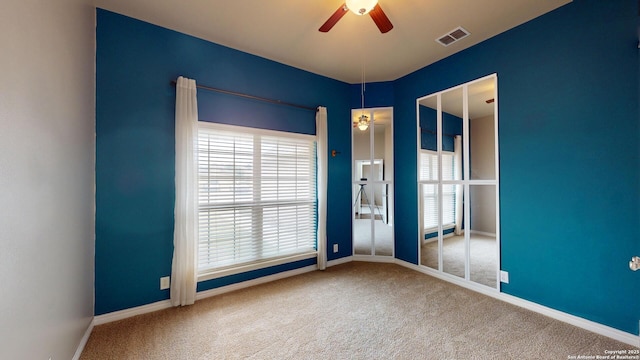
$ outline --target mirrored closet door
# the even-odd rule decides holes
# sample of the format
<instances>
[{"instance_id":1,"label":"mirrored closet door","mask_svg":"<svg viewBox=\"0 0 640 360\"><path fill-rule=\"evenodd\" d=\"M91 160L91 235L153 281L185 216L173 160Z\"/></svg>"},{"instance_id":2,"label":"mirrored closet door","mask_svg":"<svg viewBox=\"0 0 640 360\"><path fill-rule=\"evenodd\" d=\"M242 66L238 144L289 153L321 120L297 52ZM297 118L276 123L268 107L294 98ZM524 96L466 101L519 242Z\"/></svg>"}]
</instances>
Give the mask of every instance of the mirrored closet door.
<instances>
[{"instance_id":1,"label":"mirrored closet door","mask_svg":"<svg viewBox=\"0 0 640 360\"><path fill-rule=\"evenodd\" d=\"M358 109L352 111L352 157L353 161L352 174L352 199L353 249L355 256L385 256L390 257L394 256L393 213L393 173L392 108L377 108L375 109Z\"/></svg>"},{"instance_id":2,"label":"mirrored closet door","mask_svg":"<svg viewBox=\"0 0 640 360\"><path fill-rule=\"evenodd\" d=\"M419 243L420 265L451 276L494 288L499 288L499 216L497 116L497 79L496 74L417 99L418 153L418 182L420 234Z\"/></svg>"}]
</instances>

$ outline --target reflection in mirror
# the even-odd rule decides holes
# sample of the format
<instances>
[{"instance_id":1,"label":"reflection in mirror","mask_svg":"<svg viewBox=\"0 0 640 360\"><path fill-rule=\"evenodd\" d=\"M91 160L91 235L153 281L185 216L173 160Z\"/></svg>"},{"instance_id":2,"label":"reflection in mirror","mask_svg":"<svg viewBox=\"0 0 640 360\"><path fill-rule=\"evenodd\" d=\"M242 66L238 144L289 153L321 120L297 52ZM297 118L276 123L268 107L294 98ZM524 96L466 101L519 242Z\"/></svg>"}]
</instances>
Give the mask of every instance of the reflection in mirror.
<instances>
[{"instance_id":1,"label":"reflection in mirror","mask_svg":"<svg viewBox=\"0 0 640 360\"><path fill-rule=\"evenodd\" d=\"M461 223L462 216L459 216L460 212L457 212L457 205L460 204L460 197L457 197L456 191L458 187L462 188L462 185L448 184L442 184L442 209L443 218L442 222L443 226L443 243L442 247L443 271L450 274L465 278L466 247L464 235L461 227Z\"/></svg>"},{"instance_id":2,"label":"reflection in mirror","mask_svg":"<svg viewBox=\"0 0 640 360\"><path fill-rule=\"evenodd\" d=\"M393 174L392 114L391 107L382 109L374 109L354 110L352 118L353 124L353 164L352 201L353 209L352 214L354 255L393 256L393 188L392 184ZM363 114L370 119L369 126L362 129L358 127L358 119Z\"/></svg>"},{"instance_id":3,"label":"reflection in mirror","mask_svg":"<svg viewBox=\"0 0 640 360\"><path fill-rule=\"evenodd\" d=\"M353 174L354 176L353 181L359 181L363 177L361 172L362 168L358 166L358 161L369 161L369 166L371 159L371 134L372 126L370 126L363 130L356 127L353 130L353 157L356 164Z\"/></svg>"},{"instance_id":4,"label":"reflection in mirror","mask_svg":"<svg viewBox=\"0 0 640 360\"><path fill-rule=\"evenodd\" d=\"M442 184L441 190L442 222L442 271L460 277L465 278L466 249L464 236L462 232L463 218L463 201L464 195L462 191L463 185L448 184ZM441 95L442 109L441 113L442 129L442 135L441 172L443 181L459 181L463 179L462 158L464 104L463 99L463 88L459 87L445 92Z\"/></svg>"},{"instance_id":5,"label":"reflection in mirror","mask_svg":"<svg viewBox=\"0 0 640 360\"><path fill-rule=\"evenodd\" d=\"M493 185L470 185L470 279L475 282L492 287L497 286L497 274L496 270L498 265L497 253L496 224L496 187Z\"/></svg>"},{"instance_id":6,"label":"reflection in mirror","mask_svg":"<svg viewBox=\"0 0 640 360\"><path fill-rule=\"evenodd\" d=\"M438 194L439 163L437 135L438 123L437 119L438 109L438 96L432 96L420 100L418 110L419 141L420 145L418 163L419 167L418 171L420 183L419 187L420 231L420 264L438 270L439 266L439 240L438 235L439 213L438 209L439 205Z\"/></svg>"},{"instance_id":7,"label":"reflection in mirror","mask_svg":"<svg viewBox=\"0 0 640 360\"><path fill-rule=\"evenodd\" d=\"M393 255L393 228L389 224L389 208L388 204L389 192L389 184L373 184L373 196L374 202L373 200L374 228L374 240L375 248L374 255L391 256Z\"/></svg>"},{"instance_id":8,"label":"reflection in mirror","mask_svg":"<svg viewBox=\"0 0 640 360\"><path fill-rule=\"evenodd\" d=\"M371 245L372 241L371 219L372 209L372 204L369 200L373 195L369 186L364 183L360 183L353 186L353 238L354 254L363 255L371 255L372 253Z\"/></svg>"},{"instance_id":9,"label":"reflection in mirror","mask_svg":"<svg viewBox=\"0 0 640 360\"><path fill-rule=\"evenodd\" d=\"M442 170L442 180L459 180L463 179L462 161L463 127L463 91L461 87L442 93L442 138L441 138L443 157ZM445 163L445 156L454 157L453 162Z\"/></svg>"},{"instance_id":10,"label":"reflection in mirror","mask_svg":"<svg viewBox=\"0 0 640 360\"><path fill-rule=\"evenodd\" d=\"M495 112L495 82L493 78L489 78L469 85L468 89L469 113L470 171L470 178L473 180L496 180L495 161L495 135L496 137L494 116Z\"/></svg>"},{"instance_id":11,"label":"reflection in mirror","mask_svg":"<svg viewBox=\"0 0 640 360\"><path fill-rule=\"evenodd\" d=\"M419 101L419 120L420 150L423 151L429 151L435 154L437 151L437 113L438 109L437 104L437 96L432 96ZM420 180L438 180L437 161L437 157L435 157L434 162L430 162L428 167L421 166L420 171Z\"/></svg>"},{"instance_id":12,"label":"reflection in mirror","mask_svg":"<svg viewBox=\"0 0 640 360\"><path fill-rule=\"evenodd\" d=\"M418 99L418 124L419 130L418 179L420 219L420 265L493 288L498 288L499 252L498 172L497 105L497 79L495 74L487 77Z\"/></svg>"},{"instance_id":13,"label":"reflection in mirror","mask_svg":"<svg viewBox=\"0 0 640 360\"><path fill-rule=\"evenodd\" d=\"M438 229L438 185L434 184L421 184L419 188L420 192L420 208L422 214L420 218L421 226L421 259L420 264L435 269L439 269L439 252Z\"/></svg>"}]
</instances>

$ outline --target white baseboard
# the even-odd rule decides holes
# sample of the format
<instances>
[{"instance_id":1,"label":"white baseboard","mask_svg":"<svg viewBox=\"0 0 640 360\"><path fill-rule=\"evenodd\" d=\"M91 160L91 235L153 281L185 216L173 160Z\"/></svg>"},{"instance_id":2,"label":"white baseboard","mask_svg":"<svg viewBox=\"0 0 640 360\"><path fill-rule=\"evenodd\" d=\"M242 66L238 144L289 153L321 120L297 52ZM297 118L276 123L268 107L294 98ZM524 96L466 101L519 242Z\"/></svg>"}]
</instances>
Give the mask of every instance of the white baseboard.
<instances>
[{"instance_id":1,"label":"white baseboard","mask_svg":"<svg viewBox=\"0 0 640 360\"><path fill-rule=\"evenodd\" d=\"M327 267L335 266L353 261L353 256L346 256L348 257L344 257L333 260L327 262Z\"/></svg>"},{"instance_id":2,"label":"white baseboard","mask_svg":"<svg viewBox=\"0 0 640 360\"><path fill-rule=\"evenodd\" d=\"M454 284L463 287L483 294L489 296L495 297L495 295L500 293L497 289L493 288L480 284L466 281L460 277L441 272L430 268L416 265L399 259L395 259L395 263L400 265L411 269L440 279Z\"/></svg>"},{"instance_id":3,"label":"white baseboard","mask_svg":"<svg viewBox=\"0 0 640 360\"><path fill-rule=\"evenodd\" d=\"M526 300L504 293L499 293L499 299L512 304L547 316L555 319L584 329L613 339L636 347L640 347L640 337L599 323L566 313Z\"/></svg>"},{"instance_id":4,"label":"white baseboard","mask_svg":"<svg viewBox=\"0 0 640 360\"><path fill-rule=\"evenodd\" d=\"M79 360L82 353L85 347L93 329L94 325L94 319L92 319L89 324L82 338L72 359L73 360Z\"/></svg>"},{"instance_id":5,"label":"white baseboard","mask_svg":"<svg viewBox=\"0 0 640 360\"><path fill-rule=\"evenodd\" d=\"M170 300L163 300L157 302L136 307L126 309L105 314L96 316L94 318L94 325L100 325L128 318L139 315L161 310L166 309L172 307Z\"/></svg>"},{"instance_id":6,"label":"white baseboard","mask_svg":"<svg viewBox=\"0 0 640 360\"><path fill-rule=\"evenodd\" d=\"M640 336L635 335L570 314L504 293L492 288L482 285L466 281L458 277L439 272L435 270L420 266L398 259L396 259L395 263L408 268L441 279L494 298L526 309L552 318L612 339L640 348Z\"/></svg>"},{"instance_id":7,"label":"white baseboard","mask_svg":"<svg viewBox=\"0 0 640 360\"><path fill-rule=\"evenodd\" d=\"M256 285L273 281L313 271L317 270L316 264L305 267L283 272L254 279L209 290L198 292L196 295L196 300L200 300L209 297ZM93 325L99 325L128 318L135 316L165 309L172 307L170 300L163 300L157 302L132 308L126 309L105 314L94 317Z\"/></svg>"},{"instance_id":8,"label":"white baseboard","mask_svg":"<svg viewBox=\"0 0 640 360\"><path fill-rule=\"evenodd\" d=\"M367 262L386 263L395 263L395 258L394 258L390 256L385 256L365 255L355 255L352 257L354 262L355 261Z\"/></svg>"},{"instance_id":9,"label":"white baseboard","mask_svg":"<svg viewBox=\"0 0 640 360\"><path fill-rule=\"evenodd\" d=\"M470 230L470 234L475 234L490 237L496 237L496 233L484 232L485 231Z\"/></svg>"},{"instance_id":10,"label":"white baseboard","mask_svg":"<svg viewBox=\"0 0 640 360\"><path fill-rule=\"evenodd\" d=\"M535 312L633 346L640 347L640 336L635 335L598 323L507 294L486 286L469 282L457 277L395 258L375 256L355 255L332 260L327 262L327 267L333 266L354 261L361 261L395 263L402 266L443 280L497 299ZM80 343L73 359L78 360L94 326L103 324L151 312L171 308L170 300L163 301L101 315L94 317ZM199 300L248 287L318 270L316 265L309 266L217 288L196 293L196 300Z\"/></svg>"}]
</instances>

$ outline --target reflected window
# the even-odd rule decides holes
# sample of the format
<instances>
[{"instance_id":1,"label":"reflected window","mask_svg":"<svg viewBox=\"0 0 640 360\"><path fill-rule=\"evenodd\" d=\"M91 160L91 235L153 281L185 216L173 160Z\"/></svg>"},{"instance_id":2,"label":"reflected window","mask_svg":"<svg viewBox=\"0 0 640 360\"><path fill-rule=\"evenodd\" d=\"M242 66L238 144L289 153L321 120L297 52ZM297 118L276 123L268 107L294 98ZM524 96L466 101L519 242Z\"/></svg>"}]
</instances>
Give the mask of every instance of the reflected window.
<instances>
[{"instance_id":1,"label":"reflected window","mask_svg":"<svg viewBox=\"0 0 640 360\"><path fill-rule=\"evenodd\" d=\"M455 227L457 203L458 199L455 185L444 185L442 190L443 202L443 227L448 228ZM420 164L421 178L426 180L430 179L437 178L438 157L436 152L425 150L420 151ZM443 178L450 180L459 180L459 174L455 154L451 152L443 152L442 156ZM438 225L438 214L434 211L425 211L423 215L423 222L425 229L425 233L436 232ZM423 193L423 209L436 209L437 196L435 187L428 187Z\"/></svg>"}]
</instances>

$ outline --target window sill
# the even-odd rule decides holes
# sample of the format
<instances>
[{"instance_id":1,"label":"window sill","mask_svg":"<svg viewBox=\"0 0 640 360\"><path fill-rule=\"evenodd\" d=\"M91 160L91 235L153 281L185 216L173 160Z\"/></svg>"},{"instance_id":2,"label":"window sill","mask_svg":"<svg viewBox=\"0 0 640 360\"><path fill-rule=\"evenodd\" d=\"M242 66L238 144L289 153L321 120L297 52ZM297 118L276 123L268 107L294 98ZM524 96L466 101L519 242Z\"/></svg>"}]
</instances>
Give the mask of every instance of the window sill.
<instances>
[{"instance_id":1,"label":"window sill","mask_svg":"<svg viewBox=\"0 0 640 360\"><path fill-rule=\"evenodd\" d=\"M317 252L313 251L281 257L275 258L237 265L232 265L232 266L219 269L204 270L199 273L197 281L200 282L237 274L238 274L284 264L309 259L317 257Z\"/></svg>"}]
</instances>

